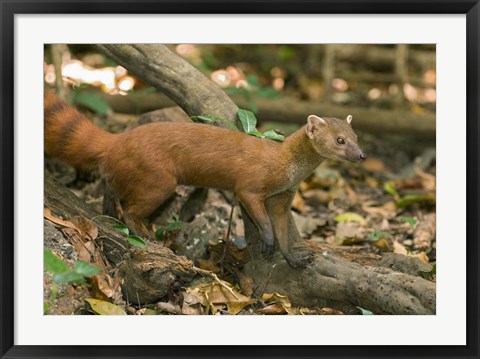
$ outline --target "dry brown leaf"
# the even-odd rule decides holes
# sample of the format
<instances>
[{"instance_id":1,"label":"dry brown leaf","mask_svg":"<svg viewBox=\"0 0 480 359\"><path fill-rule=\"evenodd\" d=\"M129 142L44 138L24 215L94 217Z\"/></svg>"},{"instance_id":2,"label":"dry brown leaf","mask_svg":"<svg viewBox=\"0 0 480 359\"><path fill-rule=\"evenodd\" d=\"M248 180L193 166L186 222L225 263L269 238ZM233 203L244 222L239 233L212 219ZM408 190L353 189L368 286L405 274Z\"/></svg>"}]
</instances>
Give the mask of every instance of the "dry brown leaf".
<instances>
[{"instance_id":1,"label":"dry brown leaf","mask_svg":"<svg viewBox=\"0 0 480 359\"><path fill-rule=\"evenodd\" d=\"M184 296L184 307L190 306L191 307L200 304L209 310L214 314L220 309L222 309L226 306L229 313L233 315L237 314L246 306L256 302L256 300L241 294L234 289L228 282L221 281L226 285L235 293L235 295L216 282L207 283L203 283L194 287L186 289L186 293Z\"/></svg>"},{"instance_id":2,"label":"dry brown leaf","mask_svg":"<svg viewBox=\"0 0 480 359\"><path fill-rule=\"evenodd\" d=\"M379 187L379 183L378 180L372 177L367 177L365 178L365 182L369 187L373 187L377 188Z\"/></svg>"},{"instance_id":3,"label":"dry brown leaf","mask_svg":"<svg viewBox=\"0 0 480 359\"><path fill-rule=\"evenodd\" d=\"M69 221L64 220L52 214L51 210L48 208L44 208L44 217L54 223L61 226L73 229L80 233L82 233L82 232L76 225Z\"/></svg>"},{"instance_id":4,"label":"dry brown leaf","mask_svg":"<svg viewBox=\"0 0 480 359\"><path fill-rule=\"evenodd\" d=\"M427 249L431 248L432 242L435 237L436 233L436 213L429 213L424 216L415 228L413 236L413 247L416 249Z\"/></svg>"},{"instance_id":5,"label":"dry brown leaf","mask_svg":"<svg viewBox=\"0 0 480 359\"><path fill-rule=\"evenodd\" d=\"M71 219L71 223L72 223L90 238L87 239L95 240L98 236L98 227L90 220L84 217L78 216L76 216Z\"/></svg>"},{"instance_id":6,"label":"dry brown leaf","mask_svg":"<svg viewBox=\"0 0 480 359\"><path fill-rule=\"evenodd\" d=\"M326 224L326 220L305 215L300 215L295 212L292 211L292 215L294 219L296 225L301 235L309 235L313 233L319 226L323 226Z\"/></svg>"},{"instance_id":7,"label":"dry brown leaf","mask_svg":"<svg viewBox=\"0 0 480 359\"><path fill-rule=\"evenodd\" d=\"M387 238L380 238L380 239L376 241L372 241L371 244L372 245L378 248L383 252L391 252L392 250L392 246L390 242Z\"/></svg>"},{"instance_id":8,"label":"dry brown leaf","mask_svg":"<svg viewBox=\"0 0 480 359\"><path fill-rule=\"evenodd\" d=\"M100 273L90 278L93 290L97 299L105 299L112 298L114 294L116 289L119 288L120 283L120 279L118 278L113 282L108 275L104 273Z\"/></svg>"},{"instance_id":9,"label":"dry brown leaf","mask_svg":"<svg viewBox=\"0 0 480 359\"><path fill-rule=\"evenodd\" d=\"M276 292L272 293L264 293L262 296L262 300L266 303L270 303L271 307L279 311L278 306L280 305L288 315L303 315L306 309L307 308L302 308L292 307L291 303L287 296L282 295ZM280 312L281 313L268 313L271 314L284 314Z\"/></svg>"},{"instance_id":10,"label":"dry brown leaf","mask_svg":"<svg viewBox=\"0 0 480 359\"><path fill-rule=\"evenodd\" d=\"M84 261L89 263L94 250L95 249L93 243L90 245L88 245L82 241L81 235L78 231L71 228L64 228L60 231L67 237L69 241L73 246L78 254L80 260Z\"/></svg>"},{"instance_id":11,"label":"dry brown leaf","mask_svg":"<svg viewBox=\"0 0 480 359\"><path fill-rule=\"evenodd\" d=\"M287 296L275 292L273 293L263 293L262 296L262 301L266 303L280 303L285 307L291 307L291 304Z\"/></svg>"},{"instance_id":12,"label":"dry brown leaf","mask_svg":"<svg viewBox=\"0 0 480 359\"><path fill-rule=\"evenodd\" d=\"M375 172L384 172L385 170L385 165L381 160L373 158L367 158L366 160L362 162L363 167L368 171Z\"/></svg>"},{"instance_id":13,"label":"dry brown leaf","mask_svg":"<svg viewBox=\"0 0 480 359\"><path fill-rule=\"evenodd\" d=\"M92 241L88 241L88 242L81 244L79 247L80 250L78 250L79 255L79 259L84 261L88 263L90 262L92 254L95 252L95 246L93 242Z\"/></svg>"},{"instance_id":14,"label":"dry brown leaf","mask_svg":"<svg viewBox=\"0 0 480 359\"><path fill-rule=\"evenodd\" d=\"M258 311L260 314L271 315L278 315L287 314L287 313L284 307L279 303L274 303L258 310Z\"/></svg>"},{"instance_id":15,"label":"dry brown leaf","mask_svg":"<svg viewBox=\"0 0 480 359\"><path fill-rule=\"evenodd\" d=\"M342 311L327 307L323 307L325 308L321 308L321 310L322 314L327 315L344 315L344 313Z\"/></svg>"},{"instance_id":16,"label":"dry brown leaf","mask_svg":"<svg viewBox=\"0 0 480 359\"><path fill-rule=\"evenodd\" d=\"M366 203L362 204L362 210L371 215L379 215L384 218L391 219L395 217L397 213L397 208L394 201L389 201L382 206L380 207L370 206Z\"/></svg>"},{"instance_id":17,"label":"dry brown leaf","mask_svg":"<svg viewBox=\"0 0 480 359\"><path fill-rule=\"evenodd\" d=\"M336 226L336 230L335 235L336 239L336 243L340 244L350 244L357 243L365 241L366 231L359 223L353 222L339 222Z\"/></svg>"},{"instance_id":18,"label":"dry brown leaf","mask_svg":"<svg viewBox=\"0 0 480 359\"><path fill-rule=\"evenodd\" d=\"M303 181L301 181L299 186L299 190L303 193L305 191L309 190L309 184L307 182Z\"/></svg>"},{"instance_id":19,"label":"dry brown leaf","mask_svg":"<svg viewBox=\"0 0 480 359\"><path fill-rule=\"evenodd\" d=\"M255 302L255 300L251 298L234 291L238 298L236 298L228 291L217 283L213 283L211 286L211 291L209 291L210 295L209 299L212 304L226 304L229 313L234 315L238 313L246 306Z\"/></svg>"},{"instance_id":20,"label":"dry brown leaf","mask_svg":"<svg viewBox=\"0 0 480 359\"><path fill-rule=\"evenodd\" d=\"M418 258L424 262L425 263L429 263L429 259L427 254L424 252L418 252L420 253L410 254L409 254L410 256Z\"/></svg>"},{"instance_id":21,"label":"dry brown leaf","mask_svg":"<svg viewBox=\"0 0 480 359\"><path fill-rule=\"evenodd\" d=\"M172 314L182 314L182 311L179 305L169 302L158 302L157 304L156 302L156 307L160 312L164 312Z\"/></svg>"},{"instance_id":22,"label":"dry brown leaf","mask_svg":"<svg viewBox=\"0 0 480 359\"><path fill-rule=\"evenodd\" d=\"M393 252L399 254L408 255L408 252L404 246L396 240L394 240L393 243Z\"/></svg>"},{"instance_id":23,"label":"dry brown leaf","mask_svg":"<svg viewBox=\"0 0 480 359\"><path fill-rule=\"evenodd\" d=\"M306 201L308 205L309 205L313 207L317 207L321 205L328 204L329 201L330 203L331 198L330 194L327 191L319 189L312 189L304 192L302 194Z\"/></svg>"},{"instance_id":24,"label":"dry brown leaf","mask_svg":"<svg viewBox=\"0 0 480 359\"><path fill-rule=\"evenodd\" d=\"M357 203L358 201L358 197L356 193L349 185L345 185L345 192L346 190L347 197L351 205L353 205Z\"/></svg>"},{"instance_id":25,"label":"dry brown leaf","mask_svg":"<svg viewBox=\"0 0 480 359\"><path fill-rule=\"evenodd\" d=\"M217 272L220 269L215 261L211 259L201 259L201 258L197 260L200 268L206 270L213 272Z\"/></svg>"},{"instance_id":26,"label":"dry brown leaf","mask_svg":"<svg viewBox=\"0 0 480 359\"><path fill-rule=\"evenodd\" d=\"M182 314L191 315L197 315L204 314L204 307L209 304L205 302L205 305L202 305L201 301L205 299L198 295L198 288L195 292L194 290L190 291L187 288L187 291L183 293Z\"/></svg>"},{"instance_id":27,"label":"dry brown leaf","mask_svg":"<svg viewBox=\"0 0 480 359\"><path fill-rule=\"evenodd\" d=\"M252 296L254 291L254 283L253 279L249 276L245 275L243 272L238 269L234 267L232 267L232 269L237 277L239 281L239 285L241 289L241 292L247 296Z\"/></svg>"},{"instance_id":28,"label":"dry brown leaf","mask_svg":"<svg viewBox=\"0 0 480 359\"><path fill-rule=\"evenodd\" d=\"M436 176L430 174L425 172L418 167L414 167L416 168L414 170L416 175L420 177L422 184L423 188L428 191L435 191L436 189Z\"/></svg>"},{"instance_id":29,"label":"dry brown leaf","mask_svg":"<svg viewBox=\"0 0 480 359\"><path fill-rule=\"evenodd\" d=\"M297 191L294 196L294 198L292 202L292 206L302 213L305 211L305 203L302 197L298 191Z\"/></svg>"}]
</instances>

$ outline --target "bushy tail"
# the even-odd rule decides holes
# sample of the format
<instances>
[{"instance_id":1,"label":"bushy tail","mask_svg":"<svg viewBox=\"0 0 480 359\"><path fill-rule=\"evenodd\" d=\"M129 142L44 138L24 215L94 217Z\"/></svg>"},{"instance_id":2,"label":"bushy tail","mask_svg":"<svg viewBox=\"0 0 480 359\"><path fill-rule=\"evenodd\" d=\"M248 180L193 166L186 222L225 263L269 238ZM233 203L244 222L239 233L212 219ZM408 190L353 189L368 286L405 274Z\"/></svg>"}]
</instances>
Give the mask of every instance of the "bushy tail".
<instances>
[{"instance_id":1,"label":"bushy tail","mask_svg":"<svg viewBox=\"0 0 480 359\"><path fill-rule=\"evenodd\" d=\"M44 98L44 122L45 152L49 155L56 157L66 162L75 167L86 170L90 170L96 168L99 160L108 146L115 139L113 135L97 127L87 118L54 94L50 93L45 93Z\"/></svg>"}]
</instances>

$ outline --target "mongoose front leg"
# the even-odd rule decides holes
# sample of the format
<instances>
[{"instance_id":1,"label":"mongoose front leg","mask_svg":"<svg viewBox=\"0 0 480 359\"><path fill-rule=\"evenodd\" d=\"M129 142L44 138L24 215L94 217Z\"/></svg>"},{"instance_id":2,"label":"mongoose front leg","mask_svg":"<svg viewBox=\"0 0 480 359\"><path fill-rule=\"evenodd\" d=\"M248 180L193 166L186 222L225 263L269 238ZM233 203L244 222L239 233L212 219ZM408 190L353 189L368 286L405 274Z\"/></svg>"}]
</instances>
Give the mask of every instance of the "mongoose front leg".
<instances>
[{"instance_id":1,"label":"mongoose front leg","mask_svg":"<svg viewBox=\"0 0 480 359\"><path fill-rule=\"evenodd\" d=\"M291 204L296 191L296 189L292 189L267 198L266 202L267 210L272 222L275 235L282 253L289 265L293 268L297 269L304 268L307 264L311 262L312 256L312 252L304 249L308 249L306 247L302 247L301 255L294 254L292 250L292 244L301 241L301 237L295 224L291 211Z\"/></svg>"},{"instance_id":2,"label":"mongoose front leg","mask_svg":"<svg viewBox=\"0 0 480 359\"><path fill-rule=\"evenodd\" d=\"M264 197L256 193L237 192L237 197L243 207L260 232L260 236L262 239L262 253L266 256L272 255L275 250L275 242L272 225L268 214L265 207Z\"/></svg>"}]
</instances>

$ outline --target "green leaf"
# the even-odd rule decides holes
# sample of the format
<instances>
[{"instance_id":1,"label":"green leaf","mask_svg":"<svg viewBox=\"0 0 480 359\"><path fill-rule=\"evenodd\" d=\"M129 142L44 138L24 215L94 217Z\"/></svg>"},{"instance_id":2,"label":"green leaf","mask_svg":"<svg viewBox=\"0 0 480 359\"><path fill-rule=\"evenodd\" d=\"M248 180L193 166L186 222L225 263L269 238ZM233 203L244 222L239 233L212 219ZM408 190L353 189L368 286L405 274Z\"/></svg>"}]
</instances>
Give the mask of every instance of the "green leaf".
<instances>
[{"instance_id":1,"label":"green leaf","mask_svg":"<svg viewBox=\"0 0 480 359\"><path fill-rule=\"evenodd\" d=\"M89 298L85 299L89 304L94 312L101 315L126 315L126 312L120 307L116 305L109 302L104 301L92 298Z\"/></svg>"},{"instance_id":2,"label":"green leaf","mask_svg":"<svg viewBox=\"0 0 480 359\"><path fill-rule=\"evenodd\" d=\"M257 75L253 74L248 74L246 78L247 81L250 85L255 86L259 85L259 79Z\"/></svg>"},{"instance_id":3,"label":"green leaf","mask_svg":"<svg viewBox=\"0 0 480 359\"><path fill-rule=\"evenodd\" d=\"M165 229L164 227L160 227L156 229L155 235L156 239L162 241L164 238Z\"/></svg>"},{"instance_id":4,"label":"green leaf","mask_svg":"<svg viewBox=\"0 0 480 359\"><path fill-rule=\"evenodd\" d=\"M250 132L248 132L248 135L251 135L256 137L263 138L261 139L265 138L264 134L263 134L260 132L256 130Z\"/></svg>"},{"instance_id":5,"label":"green leaf","mask_svg":"<svg viewBox=\"0 0 480 359\"><path fill-rule=\"evenodd\" d=\"M75 104L83 106L96 113L101 116L105 116L110 108L108 103L101 98L91 93L83 92L76 92L73 100Z\"/></svg>"},{"instance_id":6,"label":"green leaf","mask_svg":"<svg viewBox=\"0 0 480 359\"><path fill-rule=\"evenodd\" d=\"M386 231L376 230L375 231L369 234L368 235L367 237L370 241L375 242L383 238L392 238L392 235Z\"/></svg>"},{"instance_id":7,"label":"green leaf","mask_svg":"<svg viewBox=\"0 0 480 359\"><path fill-rule=\"evenodd\" d=\"M414 218L410 217L401 217L399 218L401 222L405 222L410 224L412 231L413 231L417 222Z\"/></svg>"},{"instance_id":8,"label":"green leaf","mask_svg":"<svg viewBox=\"0 0 480 359\"><path fill-rule=\"evenodd\" d=\"M149 87L145 89L146 90L141 91L141 95L144 96L157 92L157 89L154 87Z\"/></svg>"},{"instance_id":9,"label":"green leaf","mask_svg":"<svg viewBox=\"0 0 480 359\"><path fill-rule=\"evenodd\" d=\"M70 267L64 262L48 250L44 248L44 269L49 272L56 274L63 273L70 271L71 271Z\"/></svg>"},{"instance_id":10,"label":"green leaf","mask_svg":"<svg viewBox=\"0 0 480 359\"><path fill-rule=\"evenodd\" d=\"M253 101L249 101L247 105L247 108L254 113L258 112L259 108L257 104Z\"/></svg>"},{"instance_id":11,"label":"green leaf","mask_svg":"<svg viewBox=\"0 0 480 359\"><path fill-rule=\"evenodd\" d=\"M420 202L428 202L434 204L435 204L436 200L435 194L425 193L423 194L413 194L407 195L399 199L396 203L397 207L401 208L406 207L412 204Z\"/></svg>"},{"instance_id":12,"label":"green leaf","mask_svg":"<svg viewBox=\"0 0 480 359\"><path fill-rule=\"evenodd\" d=\"M287 60L291 58L295 53L295 51L290 47L284 47L284 48L280 50L280 54L279 55L282 59Z\"/></svg>"},{"instance_id":13,"label":"green leaf","mask_svg":"<svg viewBox=\"0 0 480 359\"><path fill-rule=\"evenodd\" d=\"M258 96L263 97L269 98L273 98L278 97L279 93L279 92L272 87L262 87L264 88L260 88L257 92Z\"/></svg>"},{"instance_id":14,"label":"green leaf","mask_svg":"<svg viewBox=\"0 0 480 359\"><path fill-rule=\"evenodd\" d=\"M157 315L157 314L156 310L152 309L149 309L147 308L144 313L144 315Z\"/></svg>"},{"instance_id":15,"label":"green leaf","mask_svg":"<svg viewBox=\"0 0 480 359\"><path fill-rule=\"evenodd\" d=\"M436 275L436 263L434 263L431 270L427 271L421 270L419 270L422 277L427 278L431 277Z\"/></svg>"},{"instance_id":16,"label":"green leaf","mask_svg":"<svg viewBox=\"0 0 480 359\"><path fill-rule=\"evenodd\" d=\"M393 182L390 181L385 183L384 186L385 191L394 197L398 197L399 195L395 188L394 187Z\"/></svg>"},{"instance_id":17,"label":"green leaf","mask_svg":"<svg viewBox=\"0 0 480 359\"><path fill-rule=\"evenodd\" d=\"M84 284L86 283L84 277L80 274L72 270L70 270L67 272L56 274L53 278L54 282L61 284L73 283Z\"/></svg>"},{"instance_id":18,"label":"green leaf","mask_svg":"<svg viewBox=\"0 0 480 359\"><path fill-rule=\"evenodd\" d=\"M113 228L124 234L129 235L129 230L127 226L123 224L116 224L118 225L113 225Z\"/></svg>"},{"instance_id":19,"label":"green leaf","mask_svg":"<svg viewBox=\"0 0 480 359\"><path fill-rule=\"evenodd\" d=\"M159 240L163 240L166 232L173 231L177 229L182 229L184 226L184 222L179 219L179 215L175 213L171 217L168 221L167 219L167 223L165 226L161 226L156 230L155 235L156 239Z\"/></svg>"},{"instance_id":20,"label":"green leaf","mask_svg":"<svg viewBox=\"0 0 480 359\"><path fill-rule=\"evenodd\" d=\"M352 212L345 212L337 216L333 219L337 222L356 222L362 225L366 224L366 220L360 215L356 213Z\"/></svg>"},{"instance_id":21,"label":"green leaf","mask_svg":"<svg viewBox=\"0 0 480 359\"><path fill-rule=\"evenodd\" d=\"M131 244L137 247L144 249L146 248L146 244L145 240L137 236L133 235L129 235L128 237L127 235L127 241Z\"/></svg>"},{"instance_id":22,"label":"green leaf","mask_svg":"<svg viewBox=\"0 0 480 359\"><path fill-rule=\"evenodd\" d=\"M270 139L277 141L283 142L285 138L284 135L279 134L277 133L273 130L268 130L270 131L267 131L263 134L265 138Z\"/></svg>"},{"instance_id":23,"label":"green leaf","mask_svg":"<svg viewBox=\"0 0 480 359\"><path fill-rule=\"evenodd\" d=\"M223 124L227 126L231 129L236 131L240 131L239 130L235 124L234 125L231 121L216 116L210 115L202 115L200 116L191 116L192 119L196 119L207 122L214 122Z\"/></svg>"},{"instance_id":24,"label":"green leaf","mask_svg":"<svg viewBox=\"0 0 480 359\"><path fill-rule=\"evenodd\" d=\"M242 124L244 132L250 134L254 131L256 131L256 128L257 120L253 112L246 110L242 109L238 109L237 113L240 120Z\"/></svg>"},{"instance_id":25,"label":"green leaf","mask_svg":"<svg viewBox=\"0 0 480 359\"><path fill-rule=\"evenodd\" d=\"M374 315L373 312L372 312L361 307L357 306L356 308L358 308L361 312L362 315Z\"/></svg>"},{"instance_id":26,"label":"green leaf","mask_svg":"<svg viewBox=\"0 0 480 359\"><path fill-rule=\"evenodd\" d=\"M182 222L169 222L165 227L166 230L169 231L177 229L182 229L184 225L184 223Z\"/></svg>"},{"instance_id":27,"label":"green leaf","mask_svg":"<svg viewBox=\"0 0 480 359\"><path fill-rule=\"evenodd\" d=\"M100 272L100 269L86 262L79 260L77 260L74 264L74 271L84 277L89 277L94 275Z\"/></svg>"},{"instance_id":28,"label":"green leaf","mask_svg":"<svg viewBox=\"0 0 480 359\"><path fill-rule=\"evenodd\" d=\"M92 266L87 263L80 261L76 261L74 265L74 271L64 262L58 258L52 253L45 249L44 252L44 260L45 270L55 274L53 277L53 281L56 283L74 283L85 284L84 276L89 276L98 273L98 268ZM95 272L92 272L94 268Z\"/></svg>"}]
</instances>

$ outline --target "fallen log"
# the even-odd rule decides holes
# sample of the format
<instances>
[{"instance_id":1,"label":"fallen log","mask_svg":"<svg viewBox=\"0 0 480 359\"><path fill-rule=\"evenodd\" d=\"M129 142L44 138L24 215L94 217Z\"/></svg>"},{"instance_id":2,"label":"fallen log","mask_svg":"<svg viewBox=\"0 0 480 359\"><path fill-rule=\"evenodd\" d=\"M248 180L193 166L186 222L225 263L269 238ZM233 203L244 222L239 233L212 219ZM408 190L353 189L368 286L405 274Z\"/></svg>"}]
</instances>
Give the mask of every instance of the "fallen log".
<instances>
[{"instance_id":1,"label":"fallen log","mask_svg":"<svg viewBox=\"0 0 480 359\"><path fill-rule=\"evenodd\" d=\"M338 60L344 61L356 64L361 63L372 69L383 71L390 71L394 69L395 63L396 53L394 48L386 48L375 46L371 46L367 48L363 45L353 44L346 46L337 46L335 49L335 55ZM408 58L409 62L419 67L424 68L428 66L434 66L436 61L436 55L435 51L431 51L410 49Z\"/></svg>"},{"instance_id":2,"label":"fallen log","mask_svg":"<svg viewBox=\"0 0 480 359\"><path fill-rule=\"evenodd\" d=\"M347 314L358 313L358 307L370 310L376 314L418 314L427 315L436 313L436 284L421 277L418 272L420 268L426 271L431 270L431 265L419 265L418 259L404 256L386 254L386 258L374 261L366 254L366 260L362 260L360 255L354 258L355 262L345 259L348 255L349 249L343 250L341 246L336 246L335 250L329 249L315 250L315 256L311 263L303 270L294 270L290 268L282 256L278 253L271 259L266 259L260 254L261 242L257 232L252 233L248 239L251 256L251 260L243 270L244 274L252 278L256 286L255 294L277 292L288 296L293 306L314 307L330 307L338 309ZM254 224L250 221L245 221L247 234L251 232L248 228ZM401 273L390 268L403 268ZM298 250L304 250L304 245L299 245ZM311 249L318 246L308 245Z\"/></svg>"},{"instance_id":3,"label":"fallen log","mask_svg":"<svg viewBox=\"0 0 480 359\"><path fill-rule=\"evenodd\" d=\"M289 268L287 263L278 256L271 261L252 261L246 267L244 273L253 278L256 284L260 284L257 292L278 292L287 295L293 305L311 308L316 307L331 307L341 310L345 313L354 313L359 311L355 307L365 308L376 314L436 314L436 284L419 277L398 272L382 267L364 267L325 252L320 255L316 255L311 264L304 271L296 271Z\"/></svg>"},{"instance_id":4,"label":"fallen log","mask_svg":"<svg viewBox=\"0 0 480 359\"><path fill-rule=\"evenodd\" d=\"M129 302L138 303L144 303L159 299L165 296L172 287L179 286L189 282L196 274L193 268L193 263L185 257L175 255L171 250L156 243L149 242L145 251L129 244L126 240L125 235L114 228L112 220L96 212L88 205L65 187L55 181L50 174L45 173L44 186L44 206L67 220L75 216L81 216L91 220L97 226L99 234L96 240L104 255L120 269L120 276L124 278L123 289ZM50 240L50 233L45 226L44 241Z\"/></svg>"},{"instance_id":5,"label":"fallen log","mask_svg":"<svg viewBox=\"0 0 480 359\"><path fill-rule=\"evenodd\" d=\"M422 113L414 113L410 111L398 110L388 110L371 108L344 106L314 101L301 101L287 97L281 97L273 99L258 97L254 101L258 108L257 116L259 123L266 122L274 122L291 123L303 125L310 114L346 118L350 113L354 118L354 125L356 129L376 134L380 133L401 134L418 138L435 139L436 133L436 114ZM124 113L142 113L157 110L176 105L162 93L152 93L141 97L128 95L128 96L109 95L99 91L95 92L110 105L115 112ZM243 96L231 95L232 100L241 108L247 108L249 104ZM207 111L201 114L213 114ZM192 116L200 112L192 112Z\"/></svg>"},{"instance_id":6,"label":"fallen log","mask_svg":"<svg viewBox=\"0 0 480 359\"><path fill-rule=\"evenodd\" d=\"M293 123L303 125L310 114L317 114L321 116L345 118L349 115L353 116L353 125L355 129L376 134L384 134L384 133L408 135L414 137L430 139L434 139L436 135L436 118L434 114L417 114L410 111L392 110L385 110L373 108L350 107L311 101L300 101L290 98L266 99L268 98L258 98L254 100L259 109L257 115L259 121L269 121ZM247 107L247 102L243 99L234 97L239 107Z\"/></svg>"}]
</instances>

